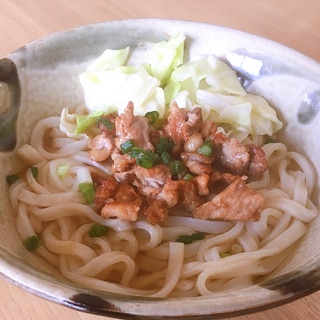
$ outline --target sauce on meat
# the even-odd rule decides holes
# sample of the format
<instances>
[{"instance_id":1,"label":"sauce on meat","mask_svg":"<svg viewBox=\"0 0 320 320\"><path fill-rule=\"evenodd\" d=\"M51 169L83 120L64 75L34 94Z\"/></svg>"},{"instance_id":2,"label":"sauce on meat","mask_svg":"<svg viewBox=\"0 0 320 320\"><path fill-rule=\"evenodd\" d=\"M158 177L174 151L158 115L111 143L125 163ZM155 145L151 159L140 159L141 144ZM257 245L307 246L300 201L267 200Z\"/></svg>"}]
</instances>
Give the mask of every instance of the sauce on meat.
<instances>
[{"instance_id":1,"label":"sauce on meat","mask_svg":"<svg viewBox=\"0 0 320 320\"><path fill-rule=\"evenodd\" d=\"M222 132L217 130L217 124L213 121L203 121L201 115L201 109L197 107L191 111L181 108L175 103L170 107L168 118L160 127L149 123L148 118L134 115L132 102L130 102L122 115L110 115L108 120L115 124L111 130L100 125L101 133L91 139L89 146L91 159L97 161L111 161L114 175L105 180L94 177L96 186L95 202L100 211L101 216L105 218L116 218L129 221L136 221L141 212L151 224L155 224L165 221L170 213L176 209L183 210L186 215L201 219L217 219L237 221L253 221L258 220L265 201L263 196L258 192L248 187L246 181L259 180L268 166L263 149L253 144L244 145L234 138L229 138ZM171 148L166 149L166 158L162 157L157 148L162 137ZM121 144L129 142L133 145L136 156L129 152L123 152ZM144 155L153 159L151 164L137 161ZM201 146L207 146L207 152L201 152Z\"/></svg>"}]
</instances>

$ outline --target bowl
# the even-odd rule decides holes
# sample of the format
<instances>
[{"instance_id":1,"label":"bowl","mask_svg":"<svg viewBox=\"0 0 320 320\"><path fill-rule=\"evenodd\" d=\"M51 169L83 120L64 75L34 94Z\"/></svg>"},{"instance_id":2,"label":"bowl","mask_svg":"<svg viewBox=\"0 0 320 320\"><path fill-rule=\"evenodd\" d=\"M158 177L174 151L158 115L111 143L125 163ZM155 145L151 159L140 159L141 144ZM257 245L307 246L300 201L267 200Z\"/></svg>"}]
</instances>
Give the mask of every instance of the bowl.
<instances>
[{"instance_id":1,"label":"bowl","mask_svg":"<svg viewBox=\"0 0 320 320\"><path fill-rule=\"evenodd\" d=\"M165 40L180 33L187 37L185 58L189 59L206 54L213 54L232 67L237 73L248 92L263 95L275 108L284 124L280 138L291 149L303 154L311 161L317 175L320 174L320 146L318 139L320 132L319 100L318 96L320 71L319 63L289 48L265 39L239 31L199 22L152 19L132 20L114 21L85 26L52 35L28 44L0 60L0 79L3 91L0 135L0 182L0 273L3 278L17 286L40 297L77 310L122 319L218 319L246 314L271 308L305 296L320 289L320 257L319 236L320 220L318 216L309 223L306 235L301 239L282 264L261 281L246 287L194 298L169 298L143 297L91 289L63 278L58 270L38 256L24 249L15 224L16 213L11 207L6 179L8 172L17 172L23 165L17 156L17 148L27 142L35 125L43 118L59 114L64 107L83 103L84 96L78 75L86 70L87 65L107 48L117 49ZM317 178L312 200L318 208L320 183Z\"/></svg>"}]
</instances>

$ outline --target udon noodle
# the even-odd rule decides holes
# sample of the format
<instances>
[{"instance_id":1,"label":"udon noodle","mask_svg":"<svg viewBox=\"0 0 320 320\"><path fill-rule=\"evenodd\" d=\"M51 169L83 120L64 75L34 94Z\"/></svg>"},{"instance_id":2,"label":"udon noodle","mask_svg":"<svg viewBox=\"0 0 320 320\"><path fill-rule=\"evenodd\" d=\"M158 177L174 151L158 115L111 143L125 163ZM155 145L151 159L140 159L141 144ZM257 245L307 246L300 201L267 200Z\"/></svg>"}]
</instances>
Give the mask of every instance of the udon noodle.
<instances>
[{"instance_id":1,"label":"udon noodle","mask_svg":"<svg viewBox=\"0 0 320 320\"><path fill-rule=\"evenodd\" d=\"M264 144L259 134L240 138L248 143L253 142L261 147L265 154L268 166L261 179L249 182L248 186L262 194L265 200L263 208L257 221L238 221L204 220L180 214L172 214L163 222L152 224L139 215L138 221L126 221L104 218L98 214L94 204L88 204L79 190L79 172L85 168L92 175L106 178L113 173L109 162L90 161L87 136L67 136L60 128L61 116L52 116L39 121L33 130L29 143L20 147L17 152L28 167L19 180L9 186L10 201L16 213L16 225L23 242L34 234L38 236L42 244L33 253L40 256L58 269L64 277L87 288L122 294L155 297L190 297L210 295L220 291L234 290L255 284L280 266L290 254L297 243L307 232L308 224L319 214L311 198L316 183L316 176L312 166L306 158L299 153L289 150L285 144L278 141ZM107 233L97 237L91 237L87 232L95 224L107 226ZM182 235L191 235L199 232L204 233L204 237L188 244L175 240ZM59 174L61 168L65 170L64 174Z\"/></svg>"},{"instance_id":2,"label":"udon noodle","mask_svg":"<svg viewBox=\"0 0 320 320\"><path fill-rule=\"evenodd\" d=\"M315 183L315 176L311 165L302 155L288 150L283 143L269 143L262 146L268 161L268 168L261 180L250 183L251 187L260 191L266 200L260 219L254 222L207 221L189 217L169 216L168 221L161 225L154 225L142 220L132 222L101 218L92 207L85 203L76 186L77 170L85 165L91 172L104 176L108 175L110 168L88 161L87 141L67 137L59 131L59 117L50 117L39 122L34 129L30 142L19 149L19 155L31 166L36 166L39 170L39 175L35 178L30 169L26 171L25 178L10 186L11 201L17 213L17 228L23 240L36 233L40 236L42 243L36 252L59 269L63 276L86 287L101 290L124 294L144 295L154 297L174 297L208 295L221 290L229 290L254 284L259 278L270 273L286 259L292 247L307 231L307 224L316 217L317 211L310 199ZM186 244L174 241L180 234L191 234L195 232L205 232L205 239ZM107 226L109 231L106 236L95 238L88 237L88 230L94 222ZM59 165L70 164L69 174L62 179L57 175ZM224 257L220 253L230 253Z\"/></svg>"}]
</instances>

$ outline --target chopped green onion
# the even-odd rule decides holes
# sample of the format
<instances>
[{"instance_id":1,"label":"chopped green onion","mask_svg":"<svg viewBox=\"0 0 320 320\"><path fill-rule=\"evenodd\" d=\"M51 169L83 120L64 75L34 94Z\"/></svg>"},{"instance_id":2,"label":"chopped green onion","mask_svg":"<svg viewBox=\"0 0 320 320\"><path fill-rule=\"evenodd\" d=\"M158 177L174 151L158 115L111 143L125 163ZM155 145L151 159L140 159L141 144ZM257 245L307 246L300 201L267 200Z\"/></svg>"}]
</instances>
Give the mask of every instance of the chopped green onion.
<instances>
[{"instance_id":1,"label":"chopped green onion","mask_svg":"<svg viewBox=\"0 0 320 320\"><path fill-rule=\"evenodd\" d=\"M201 232L197 232L190 235L183 235L179 236L176 240L176 242L181 242L185 244L189 244L195 241L202 240L205 238L205 234Z\"/></svg>"},{"instance_id":2,"label":"chopped green onion","mask_svg":"<svg viewBox=\"0 0 320 320\"><path fill-rule=\"evenodd\" d=\"M164 164L169 164L171 160L171 158L170 154L166 151L164 151L161 155L161 159Z\"/></svg>"},{"instance_id":3,"label":"chopped green onion","mask_svg":"<svg viewBox=\"0 0 320 320\"><path fill-rule=\"evenodd\" d=\"M23 243L24 247L28 250L30 251L34 251L40 247L41 246L41 242L39 237L36 235L31 235L33 236L29 236Z\"/></svg>"},{"instance_id":4,"label":"chopped green onion","mask_svg":"<svg viewBox=\"0 0 320 320\"><path fill-rule=\"evenodd\" d=\"M219 256L222 258L224 258L231 255L230 253L224 252L219 252Z\"/></svg>"},{"instance_id":5,"label":"chopped green onion","mask_svg":"<svg viewBox=\"0 0 320 320\"><path fill-rule=\"evenodd\" d=\"M130 139L127 140L120 145L120 150L121 148L122 153L127 153L131 151L134 147L134 144L132 140Z\"/></svg>"},{"instance_id":6,"label":"chopped green onion","mask_svg":"<svg viewBox=\"0 0 320 320\"><path fill-rule=\"evenodd\" d=\"M152 167L154 163L153 161L146 153L140 152L135 158L137 163L142 167L148 169Z\"/></svg>"},{"instance_id":7,"label":"chopped green onion","mask_svg":"<svg viewBox=\"0 0 320 320\"><path fill-rule=\"evenodd\" d=\"M174 143L170 141L168 137L164 136L165 137L160 137L159 142L155 145L156 149L156 153L161 156L162 153L166 151L166 152L170 153L173 147L174 147Z\"/></svg>"},{"instance_id":8,"label":"chopped green onion","mask_svg":"<svg viewBox=\"0 0 320 320\"><path fill-rule=\"evenodd\" d=\"M138 164L142 167L149 169L150 168L155 164L160 162L162 160L161 159L157 154L147 150L146 151L142 149L135 147L133 147L129 154L130 156L131 157L135 159L137 164Z\"/></svg>"},{"instance_id":9,"label":"chopped green onion","mask_svg":"<svg viewBox=\"0 0 320 320\"><path fill-rule=\"evenodd\" d=\"M194 177L192 174L188 173L182 178L185 180L192 180Z\"/></svg>"},{"instance_id":10,"label":"chopped green onion","mask_svg":"<svg viewBox=\"0 0 320 320\"><path fill-rule=\"evenodd\" d=\"M151 125L154 124L159 117L159 112L157 111L149 111L151 112L147 112L145 115L145 116L149 121L149 122Z\"/></svg>"},{"instance_id":11,"label":"chopped green onion","mask_svg":"<svg viewBox=\"0 0 320 320\"><path fill-rule=\"evenodd\" d=\"M33 167L30 168L33 176L35 179L37 177L39 173L39 169L38 168L33 166Z\"/></svg>"},{"instance_id":12,"label":"chopped green onion","mask_svg":"<svg viewBox=\"0 0 320 320\"><path fill-rule=\"evenodd\" d=\"M57 173L60 178L61 178L65 177L68 173L70 168L70 164L68 163L69 164L64 164L57 167Z\"/></svg>"},{"instance_id":13,"label":"chopped green onion","mask_svg":"<svg viewBox=\"0 0 320 320\"><path fill-rule=\"evenodd\" d=\"M94 238L95 237L100 237L106 235L108 230L106 226L99 224L93 224L90 228L88 233L90 237Z\"/></svg>"},{"instance_id":14,"label":"chopped green onion","mask_svg":"<svg viewBox=\"0 0 320 320\"><path fill-rule=\"evenodd\" d=\"M93 183L89 182L84 182L79 184L79 190L85 197L87 203L90 204L94 203L95 195L95 189Z\"/></svg>"},{"instance_id":15,"label":"chopped green onion","mask_svg":"<svg viewBox=\"0 0 320 320\"><path fill-rule=\"evenodd\" d=\"M197 152L204 155L204 156L211 157L212 153L212 143L209 139L209 141L204 142L204 144L198 148Z\"/></svg>"},{"instance_id":16,"label":"chopped green onion","mask_svg":"<svg viewBox=\"0 0 320 320\"><path fill-rule=\"evenodd\" d=\"M173 160L175 161L170 162L169 167L172 173L175 174L180 174L184 171L185 167L182 161L177 160Z\"/></svg>"},{"instance_id":17,"label":"chopped green onion","mask_svg":"<svg viewBox=\"0 0 320 320\"><path fill-rule=\"evenodd\" d=\"M10 185L14 184L14 183L20 179L19 175L17 174L13 174L11 175L7 175L6 178L7 183Z\"/></svg>"},{"instance_id":18,"label":"chopped green onion","mask_svg":"<svg viewBox=\"0 0 320 320\"><path fill-rule=\"evenodd\" d=\"M114 128L115 126L115 124L107 118L105 116L101 116L97 118L96 122L97 126L103 125L106 128L110 130Z\"/></svg>"}]
</instances>

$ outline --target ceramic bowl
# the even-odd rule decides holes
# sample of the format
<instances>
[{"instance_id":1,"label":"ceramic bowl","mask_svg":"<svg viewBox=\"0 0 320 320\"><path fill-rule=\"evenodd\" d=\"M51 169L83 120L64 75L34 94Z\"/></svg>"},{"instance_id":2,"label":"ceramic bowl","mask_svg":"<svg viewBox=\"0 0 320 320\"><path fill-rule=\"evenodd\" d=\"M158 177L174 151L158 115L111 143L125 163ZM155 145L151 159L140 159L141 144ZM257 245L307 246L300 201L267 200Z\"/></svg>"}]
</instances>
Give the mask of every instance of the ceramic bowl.
<instances>
[{"instance_id":1,"label":"ceramic bowl","mask_svg":"<svg viewBox=\"0 0 320 320\"><path fill-rule=\"evenodd\" d=\"M97 291L75 285L61 278L57 271L35 256L23 250L19 236L15 228L15 214L9 206L6 174L13 168L19 168L20 164L16 156L14 145L19 146L26 142L34 125L39 119L52 115L57 115L63 107L83 102L83 95L78 76L95 57L107 48L115 49L138 44L147 41L158 41L167 39L172 35L182 33L187 36L186 51L187 58L210 53L219 57L231 65L239 72L248 90L262 95L276 107L285 126L282 132L282 137L286 143L307 156L312 162L319 176L320 173L320 118L317 114L318 108L301 109L301 102L305 94L319 89L320 67L319 63L301 54L274 42L249 34L221 27L196 22L146 19L117 21L85 26L49 36L28 44L0 60L0 81L7 83L10 94L7 111L2 107L0 128L1 136L0 171L0 273L3 278L23 289L51 301L79 310L112 317L127 319L215 319L250 313L277 306L309 294L320 288L320 218L313 221L307 234L287 260L285 265L272 274L266 281L240 290L217 294L208 297L172 299L132 297ZM314 198L315 203L319 205L319 183ZM13 125L16 121L16 131Z\"/></svg>"}]
</instances>

